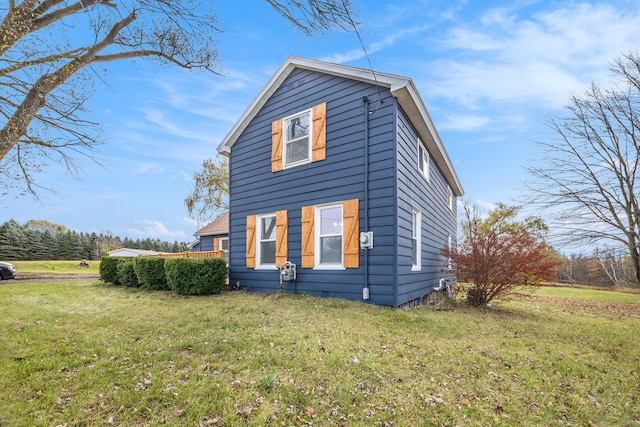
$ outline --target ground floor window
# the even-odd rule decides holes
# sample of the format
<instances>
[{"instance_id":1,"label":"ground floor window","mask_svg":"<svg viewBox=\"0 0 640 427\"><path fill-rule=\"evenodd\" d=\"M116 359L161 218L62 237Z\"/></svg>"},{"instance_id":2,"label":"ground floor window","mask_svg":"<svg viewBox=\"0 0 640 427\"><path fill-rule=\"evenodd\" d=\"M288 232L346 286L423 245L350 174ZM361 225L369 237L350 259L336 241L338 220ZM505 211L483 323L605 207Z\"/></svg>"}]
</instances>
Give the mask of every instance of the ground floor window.
<instances>
[{"instance_id":1,"label":"ground floor window","mask_svg":"<svg viewBox=\"0 0 640 427\"><path fill-rule=\"evenodd\" d=\"M275 267L276 249L276 215L275 214L270 214L257 216L257 231L258 243L256 246L257 251L256 255L258 260L257 267Z\"/></svg>"},{"instance_id":2,"label":"ground floor window","mask_svg":"<svg viewBox=\"0 0 640 427\"><path fill-rule=\"evenodd\" d=\"M343 267L343 222L342 203L334 205L316 207L316 222L320 226L315 240L316 252L320 255L317 259L316 267Z\"/></svg>"},{"instance_id":3,"label":"ground floor window","mask_svg":"<svg viewBox=\"0 0 640 427\"><path fill-rule=\"evenodd\" d=\"M412 270L421 270L421 212L416 208L412 208L411 225L411 238L412 260Z\"/></svg>"},{"instance_id":4,"label":"ground floor window","mask_svg":"<svg viewBox=\"0 0 640 427\"><path fill-rule=\"evenodd\" d=\"M228 264L229 260L229 239L226 237L224 237L219 239L219 246L218 250L223 252L223 258Z\"/></svg>"}]
</instances>

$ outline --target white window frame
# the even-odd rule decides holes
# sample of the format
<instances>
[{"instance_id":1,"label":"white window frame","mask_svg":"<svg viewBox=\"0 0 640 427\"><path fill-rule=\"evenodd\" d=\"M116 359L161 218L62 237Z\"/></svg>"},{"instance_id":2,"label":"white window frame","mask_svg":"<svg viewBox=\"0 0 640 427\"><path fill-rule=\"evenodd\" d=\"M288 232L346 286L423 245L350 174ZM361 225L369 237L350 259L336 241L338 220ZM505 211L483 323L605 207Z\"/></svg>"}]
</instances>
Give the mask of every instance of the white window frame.
<instances>
[{"instance_id":1,"label":"white window frame","mask_svg":"<svg viewBox=\"0 0 640 427\"><path fill-rule=\"evenodd\" d=\"M222 237L218 239L218 250L223 252L223 259L228 262L229 260L229 238L227 237ZM227 243L227 247L225 250L223 247L223 242L226 241Z\"/></svg>"},{"instance_id":2,"label":"white window frame","mask_svg":"<svg viewBox=\"0 0 640 427\"><path fill-rule=\"evenodd\" d=\"M430 158L430 156L426 148L418 137L417 142L417 151L418 169L421 175L429 182ZM422 167L420 166L422 161Z\"/></svg>"},{"instance_id":3,"label":"white window frame","mask_svg":"<svg viewBox=\"0 0 640 427\"><path fill-rule=\"evenodd\" d=\"M344 213L343 202L335 203L314 206L314 253L315 269L338 270L344 269ZM321 234L322 228L322 211L326 209L331 209L334 208L340 208L340 235L342 244L341 245L341 262L321 262L322 257L321 246L321 241L322 237L338 236L338 234L329 234L323 235Z\"/></svg>"},{"instance_id":4,"label":"white window frame","mask_svg":"<svg viewBox=\"0 0 640 427\"><path fill-rule=\"evenodd\" d=\"M272 241L276 242L275 232L276 226L276 215L277 214L273 213L266 214L256 215L256 234L255 232L256 242L255 246L256 250L256 265L255 269L275 269L276 265L275 261L272 263L262 263L261 250L262 252L261 243L263 242L262 238L262 229L263 219L273 217L274 225L274 240L263 240L266 241ZM277 251L277 247L275 250Z\"/></svg>"},{"instance_id":5,"label":"white window frame","mask_svg":"<svg viewBox=\"0 0 640 427\"><path fill-rule=\"evenodd\" d=\"M312 108L284 118L282 128L282 157L283 169L290 168L310 163L312 160L313 116ZM298 141L300 139L288 141L287 138L287 122L304 115L308 115L309 127L307 138L308 138L308 142L307 159L301 160L295 162L287 163L287 145L292 142Z\"/></svg>"},{"instance_id":6,"label":"white window frame","mask_svg":"<svg viewBox=\"0 0 640 427\"><path fill-rule=\"evenodd\" d=\"M411 255L412 271L421 271L421 260L422 256L421 251L422 224L421 211L417 208L413 207L411 213ZM413 251L414 243L416 248L416 260L413 259Z\"/></svg>"},{"instance_id":7,"label":"white window frame","mask_svg":"<svg viewBox=\"0 0 640 427\"><path fill-rule=\"evenodd\" d=\"M448 233L448 248L449 254L451 254L453 249L453 237L451 233ZM452 258L450 255L448 258L447 267L448 267L448 271L449 273L453 269Z\"/></svg>"}]
</instances>

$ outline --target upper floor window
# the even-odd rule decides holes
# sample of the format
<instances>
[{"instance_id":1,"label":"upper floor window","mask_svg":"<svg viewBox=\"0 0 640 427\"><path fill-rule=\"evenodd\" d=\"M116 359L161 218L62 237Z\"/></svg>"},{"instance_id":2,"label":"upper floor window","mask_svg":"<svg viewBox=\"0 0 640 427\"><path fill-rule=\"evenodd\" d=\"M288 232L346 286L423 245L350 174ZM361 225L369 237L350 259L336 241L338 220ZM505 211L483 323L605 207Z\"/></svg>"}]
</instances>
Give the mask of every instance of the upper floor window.
<instances>
[{"instance_id":1,"label":"upper floor window","mask_svg":"<svg viewBox=\"0 0 640 427\"><path fill-rule=\"evenodd\" d=\"M417 140L418 146L418 168L420 172L425 178L425 179L429 180L429 164L430 160L429 155L426 149L420 140Z\"/></svg>"},{"instance_id":2,"label":"upper floor window","mask_svg":"<svg viewBox=\"0 0 640 427\"><path fill-rule=\"evenodd\" d=\"M311 161L311 146L310 142L311 118L311 110L289 118L284 119L284 167L295 166L295 165L307 163Z\"/></svg>"},{"instance_id":3,"label":"upper floor window","mask_svg":"<svg viewBox=\"0 0 640 427\"><path fill-rule=\"evenodd\" d=\"M411 238L412 260L412 270L421 270L421 212L416 208L412 208L411 225Z\"/></svg>"},{"instance_id":4,"label":"upper floor window","mask_svg":"<svg viewBox=\"0 0 640 427\"><path fill-rule=\"evenodd\" d=\"M324 160L326 156L326 102L314 106L310 109L285 118L272 121L272 139L271 168L272 172L277 172L287 168Z\"/></svg>"}]
</instances>

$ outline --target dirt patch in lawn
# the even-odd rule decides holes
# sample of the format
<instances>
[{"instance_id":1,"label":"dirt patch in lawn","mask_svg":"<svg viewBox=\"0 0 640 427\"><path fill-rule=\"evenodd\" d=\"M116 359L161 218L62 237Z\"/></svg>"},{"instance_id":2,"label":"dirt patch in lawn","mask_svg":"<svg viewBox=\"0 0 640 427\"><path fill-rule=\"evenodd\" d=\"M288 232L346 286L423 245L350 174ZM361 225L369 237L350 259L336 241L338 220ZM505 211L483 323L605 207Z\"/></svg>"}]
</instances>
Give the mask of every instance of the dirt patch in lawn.
<instances>
[{"instance_id":1,"label":"dirt patch in lawn","mask_svg":"<svg viewBox=\"0 0 640 427\"><path fill-rule=\"evenodd\" d=\"M16 281L21 283L40 282L46 281L47 282L65 282L74 281L95 280L99 279L99 274L93 273L75 273L71 274L63 273L42 273L24 272L22 273L18 272L18 276L11 281Z\"/></svg>"}]
</instances>

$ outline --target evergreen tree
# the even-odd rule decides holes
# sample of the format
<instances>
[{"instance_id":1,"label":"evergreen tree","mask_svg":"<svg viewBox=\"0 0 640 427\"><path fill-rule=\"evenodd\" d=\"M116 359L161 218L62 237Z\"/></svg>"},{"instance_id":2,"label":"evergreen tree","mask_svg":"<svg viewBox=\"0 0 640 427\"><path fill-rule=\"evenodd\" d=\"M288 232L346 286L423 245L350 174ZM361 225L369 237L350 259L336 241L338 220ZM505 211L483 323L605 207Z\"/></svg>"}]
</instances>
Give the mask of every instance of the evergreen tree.
<instances>
[{"instance_id":1,"label":"evergreen tree","mask_svg":"<svg viewBox=\"0 0 640 427\"><path fill-rule=\"evenodd\" d=\"M11 220L0 226L0 258L8 260L18 260L25 259L24 242L24 235L22 227L14 220Z\"/></svg>"}]
</instances>

